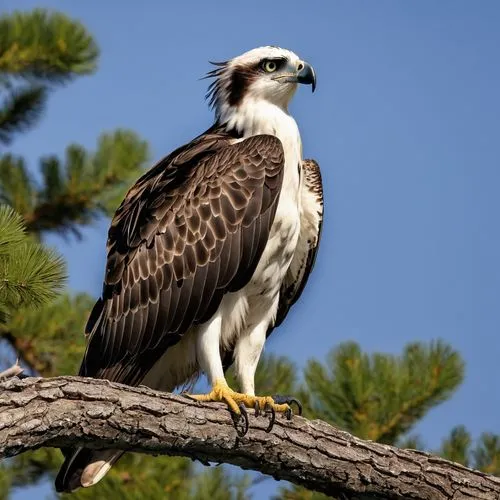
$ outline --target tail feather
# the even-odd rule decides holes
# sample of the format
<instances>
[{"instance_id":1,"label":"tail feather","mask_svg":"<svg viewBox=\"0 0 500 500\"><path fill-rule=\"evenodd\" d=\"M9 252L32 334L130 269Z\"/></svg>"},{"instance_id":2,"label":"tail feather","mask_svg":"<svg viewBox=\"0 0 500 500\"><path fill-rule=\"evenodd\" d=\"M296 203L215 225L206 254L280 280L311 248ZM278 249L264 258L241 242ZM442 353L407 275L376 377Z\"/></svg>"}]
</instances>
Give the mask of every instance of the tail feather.
<instances>
[{"instance_id":1,"label":"tail feather","mask_svg":"<svg viewBox=\"0 0 500 500\"><path fill-rule=\"evenodd\" d=\"M80 371L80 375L117 381L133 386L141 383L154 389L169 392L173 391L177 387L189 382L199 373L192 341L185 334L183 341L168 349L161 358L154 363L152 368L144 364L140 366L129 364L125 360L110 367L98 370L91 366L91 371L87 372L89 367L84 360ZM119 450L98 450L82 448L66 448L62 450L65 460L55 480L55 487L57 492L69 492L81 487L88 487L94 485L103 478L113 465L117 462L124 452ZM94 321L99 321L99 304L96 304L96 309L91 316L95 316ZM94 333L91 328L90 334Z\"/></svg>"},{"instance_id":2,"label":"tail feather","mask_svg":"<svg viewBox=\"0 0 500 500\"><path fill-rule=\"evenodd\" d=\"M102 479L110 469L115 462L122 456L124 452L120 450L94 450L82 448L77 448L73 453L66 455L66 458L55 480L55 487L57 492L70 492L80 487L87 487L92 486Z\"/></svg>"}]
</instances>

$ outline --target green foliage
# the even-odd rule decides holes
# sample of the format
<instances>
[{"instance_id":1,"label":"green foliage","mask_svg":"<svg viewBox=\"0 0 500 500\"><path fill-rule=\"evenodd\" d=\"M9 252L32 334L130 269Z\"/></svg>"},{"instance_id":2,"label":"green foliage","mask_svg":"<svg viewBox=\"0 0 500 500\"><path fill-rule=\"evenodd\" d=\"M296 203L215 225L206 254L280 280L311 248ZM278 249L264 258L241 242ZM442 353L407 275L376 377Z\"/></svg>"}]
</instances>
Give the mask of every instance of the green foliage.
<instances>
[{"instance_id":1,"label":"green foliage","mask_svg":"<svg viewBox=\"0 0 500 500\"><path fill-rule=\"evenodd\" d=\"M499 476L500 474L500 435L496 435L491 433L483 433L480 438L476 447L472 452L472 455L474 459L474 467L487 473Z\"/></svg>"},{"instance_id":2,"label":"green foliage","mask_svg":"<svg viewBox=\"0 0 500 500\"><path fill-rule=\"evenodd\" d=\"M11 209L4 205L0 205L0 256L5 257L12 253L12 249L17 247L25 242L26 236L23 224L22 218Z\"/></svg>"},{"instance_id":3,"label":"green foliage","mask_svg":"<svg viewBox=\"0 0 500 500\"><path fill-rule=\"evenodd\" d=\"M255 377L255 382L256 392L259 394L272 395L270 394L291 395L297 393L297 368L289 359L283 356L280 357L270 354L261 357ZM233 388L239 388L234 374L234 368L231 367L226 376L229 386Z\"/></svg>"},{"instance_id":4,"label":"green foliage","mask_svg":"<svg viewBox=\"0 0 500 500\"><path fill-rule=\"evenodd\" d=\"M15 134L27 130L36 124L44 111L49 89L55 85L67 82L77 76L92 73L96 67L98 52L97 46L91 36L81 24L59 13L37 9L30 12L17 12L0 16L0 143L7 144L11 142Z\"/></svg>"},{"instance_id":5,"label":"green foliage","mask_svg":"<svg viewBox=\"0 0 500 500\"><path fill-rule=\"evenodd\" d=\"M28 168L22 159L7 155L0 157L0 200L10 205L22 215L29 231L38 234L44 231L52 231L62 234L71 233L79 237L80 231L79 226L91 223L100 215L112 215L130 184L140 175L149 156L148 144L131 131L118 130L112 133L101 134L95 153L90 153L78 145L70 145L66 150L64 161L52 156L43 158L40 163L40 181L36 182L29 174Z\"/></svg>"},{"instance_id":6,"label":"green foliage","mask_svg":"<svg viewBox=\"0 0 500 500\"><path fill-rule=\"evenodd\" d=\"M71 295L65 294L38 311L22 308L13 312L8 320L0 326L0 337L9 341L21 355L23 361L35 372L46 377L59 375L76 373L82 358L85 347L85 339L83 333L86 320L95 300L86 294Z\"/></svg>"},{"instance_id":7,"label":"green foliage","mask_svg":"<svg viewBox=\"0 0 500 500\"><path fill-rule=\"evenodd\" d=\"M61 455L58 450L50 448L44 448L13 457L6 462L5 468L8 473L10 484L10 488L20 488L33 485L48 477L48 472L57 469L63 461Z\"/></svg>"},{"instance_id":8,"label":"green foliage","mask_svg":"<svg viewBox=\"0 0 500 500\"><path fill-rule=\"evenodd\" d=\"M91 499L125 498L129 500L155 500L159 499L186 500L242 500L249 498L246 491L250 483L248 476L240 473L230 474L226 468L220 466L203 469L199 466L192 463L189 459L170 457L153 457L134 454L127 454L121 460L107 475L102 481L90 489L81 489L69 495L62 495L63 498L84 500Z\"/></svg>"},{"instance_id":9,"label":"green foliage","mask_svg":"<svg viewBox=\"0 0 500 500\"><path fill-rule=\"evenodd\" d=\"M0 16L0 72L27 79L36 79L51 83L59 83L81 75L92 73L96 68L99 51L93 39L82 24L69 18L63 14L42 9L36 9L29 12L16 12Z\"/></svg>"},{"instance_id":10,"label":"green foliage","mask_svg":"<svg viewBox=\"0 0 500 500\"><path fill-rule=\"evenodd\" d=\"M405 434L433 407L449 398L463 380L464 365L460 355L449 346L441 342L434 342L427 346L419 343L407 345L401 357L377 353L370 355L363 353L356 343L343 343L328 355L326 367L317 361L310 361L304 371L308 394L312 397L309 407L309 414L332 423L360 437L386 443L395 443L398 437Z\"/></svg>"},{"instance_id":11,"label":"green foliage","mask_svg":"<svg viewBox=\"0 0 500 500\"><path fill-rule=\"evenodd\" d=\"M249 497L246 492L250 483L248 475L240 473L230 474L225 467L214 467L203 469L188 459L162 456L158 457L127 453L111 470L101 482L89 489L80 489L73 493L60 495L59 497L78 500L122 498L129 500L156 500L160 498L176 500L243 500ZM11 487L19 487L36 484L45 479L53 480L62 462L62 457L58 450L50 449L42 449L17 456L10 461L7 478ZM0 473L0 488L2 478Z\"/></svg>"},{"instance_id":12,"label":"green foliage","mask_svg":"<svg viewBox=\"0 0 500 500\"><path fill-rule=\"evenodd\" d=\"M38 121L44 111L48 93L46 88L38 85L19 85L18 87L10 91L4 100L3 105L0 109L0 143L8 144L12 141L13 135L17 132L21 132L29 129Z\"/></svg>"},{"instance_id":13,"label":"green foliage","mask_svg":"<svg viewBox=\"0 0 500 500\"><path fill-rule=\"evenodd\" d=\"M470 460L470 450L472 439L468 431L463 426L459 426L452 429L448 438L443 441L439 454L449 460L461 463L464 465L469 466Z\"/></svg>"},{"instance_id":14,"label":"green foliage","mask_svg":"<svg viewBox=\"0 0 500 500\"><path fill-rule=\"evenodd\" d=\"M35 193L33 190L34 183L23 159L6 154L0 157L0 202L12 206L20 215L29 213L31 207L35 202Z\"/></svg>"},{"instance_id":15,"label":"green foliage","mask_svg":"<svg viewBox=\"0 0 500 500\"><path fill-rule=\"evenodd\" d=\"M31 240L24 231L22 218L9 207L0 204L0 309L4 314L24 306L38 306L47 302L54 298L63 285L65 278L64 262L54 252Z\"/></svg>"},{"instance_id":16,"label":"green foliage","mask_svg":"<svg viewBox=\"0 0 500 500\"><path fill-rule=\"evenodd\" d=\"M405 436L402 438L398 439L396 444L399 448L424 451L425 445L422 440L420 436L416 435L411 435L409 436Z\"/></svg>"},{"instance_id":17,"label":"green foliage","mask_svg":"<svg viewBox=\"0 0 500 500\"><path fill-rule=\"evenodd\" d=\"M255 385L259 394L264 394L295 395L296 389L298 382L298 370L295 364L287 358L283 356L277 356L270 354L262 357L255 377Z\"/></svg>"},{"instance_id":18,"label":"green foliage","mask_svg":"<svg viewBox=\"0 0 500 500\"><path fill-rule=\"evenodd\" d=\"M442 443L441 448L437 453L449 460L454 461L490 474L500 475L500 435L496 435L491 433L483 433L475 443L470 434L463 426L457 426L451 430L450 434Z\"/></svg>"},{"instance_id":19,"label":"green foliage","mask_svg":"<svg viewBox=\"0 0 500 500\"><path fill-rule=\"evenodd\" d=\"M416 423L420 421L430 409L449 398L461 383L464 371L464 364L459 354L443 342L415 343L406 346L401 356L377 353L371 354L363 353L359 345L352 342L341 343L327 355L326 365L316 360L309 361L305 370L305 385L298 393L305 406L305 412L308 417L322 419L359 437L389 444L421 449L422 444L418 438L406 436ZM322 500L328 497L295 486L281 488L279 498L289 500Z\"/></svg>"}]
</instances>

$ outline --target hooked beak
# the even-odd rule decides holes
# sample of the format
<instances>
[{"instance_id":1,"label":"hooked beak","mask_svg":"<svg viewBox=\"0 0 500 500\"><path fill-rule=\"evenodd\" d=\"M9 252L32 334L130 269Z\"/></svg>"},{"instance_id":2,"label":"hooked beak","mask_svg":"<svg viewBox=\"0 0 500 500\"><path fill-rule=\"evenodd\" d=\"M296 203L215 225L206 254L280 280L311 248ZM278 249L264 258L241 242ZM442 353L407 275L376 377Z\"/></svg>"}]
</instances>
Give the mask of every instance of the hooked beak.
<instances>
[{"instance_id":1,"label":"hooked beak","mask_svg":"<svg viewBox=\"0 0 500 500\"><path fill-rule=\"evenodd\" d=\"M306 62L300 62L297 77L297 82L303 84L312 84L312 92L314 92L316 87L316 75L314 70L312 66Z\"/></svg>"}]
</instances>

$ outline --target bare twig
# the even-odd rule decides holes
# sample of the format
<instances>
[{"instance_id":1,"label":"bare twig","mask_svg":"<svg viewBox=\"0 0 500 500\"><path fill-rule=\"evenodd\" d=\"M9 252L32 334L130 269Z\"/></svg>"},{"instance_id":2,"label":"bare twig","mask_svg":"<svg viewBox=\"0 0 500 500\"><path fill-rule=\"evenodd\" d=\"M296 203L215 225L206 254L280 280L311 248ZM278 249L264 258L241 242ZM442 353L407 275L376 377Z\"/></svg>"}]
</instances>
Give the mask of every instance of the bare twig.
<instances>
[{"instance_id":1,"label":"bare twig","mask_svg":"<svg viewBox=\"0 0 500 500\"><path fill-rule=\"evenodd\" d=\"M290 421L278 418L272 433L264 432L269 422L263 417L251 417L249 433L243 438L238 438L231 419L224 405L199 403L178 395L156 392L146 388L133 388L104 381L74 377L59 377L51 379L27 378L22 380L12 378L0 384L0 457L8 457L43 446L109 448L156 454L187 456L205 462L223 462L254 470L341 498L352 500L453 500L500 500L500 479L419 451L401 449L358 439L321 421L310 421L296 416Z\"/></svg>"},{"instance_id":2,"label":"bare twig","mask_svg":"<svg viewBox=\"0 0 500 500\"><path fill-rule=\"evenodd\" d=\"M8 378L17 376L21 374L24 370L20 365L19 363L19 359L17 359L14 365L1 372L0 373L0 381L1 381Z\"/></svg>"}]
</instances>

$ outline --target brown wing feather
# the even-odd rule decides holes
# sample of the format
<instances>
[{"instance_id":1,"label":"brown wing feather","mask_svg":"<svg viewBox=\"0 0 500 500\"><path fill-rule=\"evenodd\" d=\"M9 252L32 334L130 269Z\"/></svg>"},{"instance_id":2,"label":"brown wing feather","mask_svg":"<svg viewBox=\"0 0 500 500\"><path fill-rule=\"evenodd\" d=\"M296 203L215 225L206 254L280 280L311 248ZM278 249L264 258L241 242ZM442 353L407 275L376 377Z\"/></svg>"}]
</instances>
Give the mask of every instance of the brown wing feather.
<instances>
[{"instance_id":1,"label":"brown wing feather","mask_svg":"<svg viewBox=\"0 0 500 500\"><path fill-rule=\"evenodd\" d=\"M108 238L108 258L102 299L97 302L87 326L90 341L79 374L135 385L139 383L157 359L193 325L206 321L214 314L225 292L239 290L249 281L262 254L275 213L283 175L283 151L280 141L271 135L256 136L231 145L227 134L212 129L189 145L176 151L156 165L132 187L113 219Z\"/></svg>"}]
</instances>

